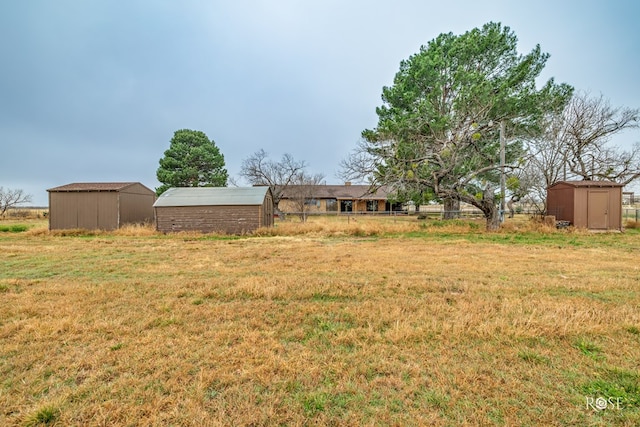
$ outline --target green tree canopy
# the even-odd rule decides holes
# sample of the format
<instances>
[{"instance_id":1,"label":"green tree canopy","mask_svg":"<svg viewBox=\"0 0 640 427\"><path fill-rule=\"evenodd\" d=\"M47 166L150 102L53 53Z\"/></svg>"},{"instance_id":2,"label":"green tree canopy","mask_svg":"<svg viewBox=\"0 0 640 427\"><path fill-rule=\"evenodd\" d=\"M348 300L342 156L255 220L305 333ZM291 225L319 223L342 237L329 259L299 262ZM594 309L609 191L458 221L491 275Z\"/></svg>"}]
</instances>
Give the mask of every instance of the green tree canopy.
<instances>
[{"instance_id":1,"label":"green tree canopy","mask_svg":"<svg viewBox=\"0 0 640 427\"><path fill-rule=\"evenodd\" d=\"M171 187L223 187L227 185L228 174L225 165L224 157L217 146L202 131L183 129L175 132L171 140L169 149L164 152L164 156L159 161L160 165L157 171L157 180L163 184L155 190L158 196Z\"/></svg>"},{"instance_id":2,"label":"green tree canopy","mask_svg":"<svg viewBox=\"0 0 640 427\"><path fill-rule=\"evenodd\" d=\"M540 132L541 118L550 111L561 110L571 96L572 88L565 84L557 85L552 78L538 90L536 82L549 56L537 46L527 55L517 53L517 38L513 32L499 23L489 23L458 36L451 33L441 34L401 64L392 86L383 88L383 105L376 109L379 119L377 128L363 131L363 141L349 159L343 162L343 177L360 178L367 176L376 183L390 186L400 193L467 202L481 209L487 219L487 228L499 226L495 193L500 174L500 125L504 122L507 136L506 153L507 165L516 166L522 152L521 137Z\"/></svg>"}]
</instances>

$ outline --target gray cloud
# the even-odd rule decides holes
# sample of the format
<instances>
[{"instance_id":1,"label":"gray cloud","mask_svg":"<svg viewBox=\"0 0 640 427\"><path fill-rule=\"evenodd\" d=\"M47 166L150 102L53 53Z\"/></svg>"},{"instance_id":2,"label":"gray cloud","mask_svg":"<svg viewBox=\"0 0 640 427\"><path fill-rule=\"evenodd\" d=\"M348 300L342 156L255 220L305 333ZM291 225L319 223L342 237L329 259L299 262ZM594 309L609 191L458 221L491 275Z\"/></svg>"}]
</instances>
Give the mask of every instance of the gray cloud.
<instances>
[{"instance_id":1,"label":"gray cloud","mask_svg":"<svg viewBox=\"0 0 640 427\"><path fill-rule=\"evenodd\" d=\"M379 105L382 86L391 84L400 62L442 32L460 33L491 20L511 26L519 37L523 52L538 43L552 55L544 75L605 96L615 105L638 106L640 91L637 83L639 31L633 21L640 9L634 2L620 0L606 3L583 1L494 2L487 4L469 1L442 3L402 0L396 2L356 1L301 2L292 0L188 1L57 1L35 0L0 4L0 53L3 59L0 71L0 186L23 189L34 195L34 203L47 204L45 188L78 181L139 181L154 189L157 164L175 130L185 128L202 130L220 146L231 174L236 175L242 159L261 148L278 158L286 151L307 162L313 171L323 173L334 183L337 164L355 146L362 130L376 125L375 108ZM637 134L628 134L622 144L637 140Z\"/></svg>"}]
</instances>

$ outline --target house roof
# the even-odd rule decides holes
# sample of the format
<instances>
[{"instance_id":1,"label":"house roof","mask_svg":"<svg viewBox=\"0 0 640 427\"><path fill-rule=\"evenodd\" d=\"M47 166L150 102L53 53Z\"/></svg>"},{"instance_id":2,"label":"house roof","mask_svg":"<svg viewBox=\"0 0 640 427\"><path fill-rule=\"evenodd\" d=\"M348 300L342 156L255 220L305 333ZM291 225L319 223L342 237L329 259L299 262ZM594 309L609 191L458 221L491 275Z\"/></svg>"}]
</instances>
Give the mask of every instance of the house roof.
<instances>
[{"instance_id":1,"label":"house roof","mask_svg":"<svg viewBox=\"0 0 640 427\"><path fill-rule=\"evenodd\" d=\"M73 183L48 189L47 192L80 192L103 191L120 191L126 188L139 183L135 182L104 182L100 183Z\"/></svg>"},{"instance_id":2,"label":"house roof","mask_svg":"<svg viewBox=\"0 0 640 427\"><path fill-rule=\"evenodd\" d=\"M548 188L552 188L556 186L563 185L570 186L576 188L609 187L607 188L616 187L623 187L623 184L621 184L609 181L600 181L582 180L580 181L561 181L557 182Z\"/></svg>"},{"instance_id":3,"label":"house roof","mask_svg":"<svg viewBox=\"0 0 640 427\"><path fill-rule=\"evenodd\" d=\"M353 200L387 200L388 193L384 187L373 189L368 185L315 185L311 186L289 185L284 190L281 196L282 199L295 198L297 194L301 194L301 189L305 188L304 194L307 198L324 199Z\"/></svg>"},{"instance_id":4,"label":"house roof","mask_svg":"<svg viewBox=\"0 0 640 427\"><path fill-rule=\"evenodd\" d=\"M266 186L257 186L255 187L187 187L171 188L158 197L153 207L198 206L223 206L260 205L263 203L267 193L270 189Z\"/></svg>"}]
</instances>

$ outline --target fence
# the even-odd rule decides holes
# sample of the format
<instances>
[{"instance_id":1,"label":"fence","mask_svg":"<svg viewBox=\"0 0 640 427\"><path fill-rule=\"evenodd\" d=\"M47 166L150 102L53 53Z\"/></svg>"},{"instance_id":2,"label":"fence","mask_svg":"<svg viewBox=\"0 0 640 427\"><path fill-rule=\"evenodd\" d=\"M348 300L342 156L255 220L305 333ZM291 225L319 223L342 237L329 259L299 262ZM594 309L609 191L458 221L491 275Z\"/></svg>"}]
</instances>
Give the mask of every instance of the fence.
<instances>
[{"instance_id":1,"label":"fence","mask_svg":"<svg viewBox=\"0 0 640 427\"><path fill-rule=\"evenodd\" d=\"M633 220L637 222L640 220L640 209L632 208L623 208L623 219L626 220Z\"/></svg>"}]
</instances>

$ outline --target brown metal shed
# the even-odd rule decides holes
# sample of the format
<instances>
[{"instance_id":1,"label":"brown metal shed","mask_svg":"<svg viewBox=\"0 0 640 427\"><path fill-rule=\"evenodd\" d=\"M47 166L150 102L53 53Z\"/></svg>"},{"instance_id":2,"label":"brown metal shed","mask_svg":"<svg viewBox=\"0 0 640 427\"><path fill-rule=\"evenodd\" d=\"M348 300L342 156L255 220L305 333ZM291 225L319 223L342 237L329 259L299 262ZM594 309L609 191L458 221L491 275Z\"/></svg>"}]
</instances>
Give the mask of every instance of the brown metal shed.
<instances>
[{"instance_id":1,"label":"brown metal shed","mask_svg":"<svg viewBox=\"0 0 640 427\"><path fill-rule=\"evenodd\" d=\"M153 206L156 196L154 191L137 182L121 182L119 183L74 183L48 189L49 197L49 229L93 229L114 230L128 223L138 223L149 222L153 220Z\"/></svg>"},{"instance_id":2,"label":"brown metal shed","mask_svg":"<svg viewBox=\"0 0 640 427\"><path fill-rule=\"evenodd\" d=\"M218 232L232 234L241 234L253 231L261 227L269 227L273 225L274 217L273 197L270 188L266 186L257 187L194 187L172 188L163 193L154 204L157 230L163 232L195 231L204 232Z\"/></svg>"},{"instance_id":3,"label":"brown metal shed","mask_svg":"<svg viewBox=\"0 0 640 427\"><path fill-rule=\"evenodd\" d=\"M558 221L569 221L574 227L598 230L622 230L622 184L606 181L561 181L549 187L547 191L547 215L554 215Z\"/></svg>"}]
</instances>

